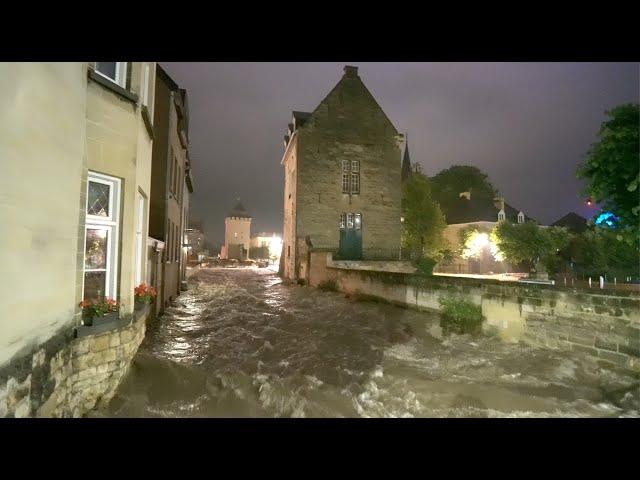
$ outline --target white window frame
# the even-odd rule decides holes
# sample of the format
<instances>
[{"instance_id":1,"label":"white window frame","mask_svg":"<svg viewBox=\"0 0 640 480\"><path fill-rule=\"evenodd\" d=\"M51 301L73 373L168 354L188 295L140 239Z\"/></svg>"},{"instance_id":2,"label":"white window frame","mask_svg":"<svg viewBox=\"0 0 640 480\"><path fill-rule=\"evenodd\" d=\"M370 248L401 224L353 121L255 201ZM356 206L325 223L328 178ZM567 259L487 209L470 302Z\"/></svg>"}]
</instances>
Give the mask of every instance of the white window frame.
<instances>
[{"instance_id":1,"label":"white window frame","mask_svg":"<svg viewBox=\"0 0 640 480\"><path fill-rule=\"evenodd\" d=\"M107 257L105 273L105 285L104 298L115 298L117 289L118 274L117 270L118 258L121 180L117 178L90 171L87 176L86 199L85 210L86 214L85 219L85 236L83 244L83 268L82 285L83 298L84 298L85 276L85 272L98 271L103 271L103 269L88 269L85 267L86 261L84 257L86 253L86 237L88 229L107 230ZM87 208L89 197L89 188L90 182L105 184L110 186L109 203L109 216L105 217L101 216L92 215L88 213Z\"/></svg>"},{"instance_id":2,"label":"white window frame","mask_svg":"<svg viewBox=\"0 0 640 480\"><path fill-rule=\"evenodd\" d=\"M504 210L501 209L498 213L498 221L504 221L506 219L506 215L504 211Z\"/></svg>"},{"instance_id":3,"label":"white window frame","mask_svg":"<svg viewBox=\"0 0 640 480\"><path fill-rule=\"evenodd\" d=\"M518 215L518 223L524 223L525 217L523 213L521 212L519 212Z\"/></svg>"},{"instance_id":4,"label":"white window frame","mask_svg":"<svg viewBox=\"0 0 640 480\"><path fill-rule=\"evenodd\" d=\"M100 75L123 88L126 88L127 68L127 62L116 62L116 69L115 73L116 79L112 78L98 70L98 63L100 62L95 62L95 72Z\"/></svg>"},{"instance_id":5,"label":"white window frame","mask_svg":"<svg viewBox=\"0 0 640 480\"><path fill-rule=\"evenodd\" d=\"M147 256L143 248L146 244L144 237L146 206L146 198L139 190L137 193L137 205L138 209L136 231L136 261L135 282L136 286L141 284L144 277L143 272L143 255Z\"/></svg>"}]
</instances>

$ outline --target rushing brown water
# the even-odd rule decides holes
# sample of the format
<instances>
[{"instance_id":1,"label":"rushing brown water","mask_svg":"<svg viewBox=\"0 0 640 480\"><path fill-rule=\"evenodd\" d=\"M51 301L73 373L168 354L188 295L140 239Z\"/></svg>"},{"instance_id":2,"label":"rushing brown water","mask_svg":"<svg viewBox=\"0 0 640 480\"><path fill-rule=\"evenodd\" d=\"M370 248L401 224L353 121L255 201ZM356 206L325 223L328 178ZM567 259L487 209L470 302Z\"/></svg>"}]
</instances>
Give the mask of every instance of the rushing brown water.
<instances>
[{"instance_id":1,"label":"rushing brown water","mask_svg":"<svg viewBox=\"0 0 640 480\"><path fill-rule=\"evenodd\" d=\"M601 417L638 416L640 411L640 375L605 365L574 352L560 352L517 344L507 344L494 337L461 335L443 337L439 316L372 302L355 302L338 293L324 292L309 287L283 285L277 275L266 269L201 269L191 276L188 289L163 316L153 321L128 374L107 409L93 413L97 416L132 417L559 417L592 416Z\"/></svg>"}]
</instances>

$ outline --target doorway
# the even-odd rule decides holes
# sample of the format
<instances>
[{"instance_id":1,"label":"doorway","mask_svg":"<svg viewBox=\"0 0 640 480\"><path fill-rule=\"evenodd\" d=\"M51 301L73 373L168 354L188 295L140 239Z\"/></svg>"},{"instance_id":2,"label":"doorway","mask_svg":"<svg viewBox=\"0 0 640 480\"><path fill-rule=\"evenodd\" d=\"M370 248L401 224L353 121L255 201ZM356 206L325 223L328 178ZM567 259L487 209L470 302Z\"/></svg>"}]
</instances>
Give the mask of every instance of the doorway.
<instances>
[{"instance_id":1,"label":"doorway","mask_svg":"<svg viewBox=\"0 0 640 480\"><path fill-rule=\"evenodd\" d=\"M340 220L340 241L338 254L340 259L349 260L362 260L362 239L363 219L361 213L342 213Z\"/></svg>"}]
</instances>

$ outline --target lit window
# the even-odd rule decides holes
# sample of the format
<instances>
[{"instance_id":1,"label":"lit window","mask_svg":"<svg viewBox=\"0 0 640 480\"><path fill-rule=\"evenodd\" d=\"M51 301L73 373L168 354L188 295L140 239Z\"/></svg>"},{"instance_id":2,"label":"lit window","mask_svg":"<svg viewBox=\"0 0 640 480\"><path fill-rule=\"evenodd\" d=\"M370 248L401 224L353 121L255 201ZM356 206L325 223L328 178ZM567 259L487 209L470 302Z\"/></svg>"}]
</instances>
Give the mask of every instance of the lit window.
<instances>
[{"instance_id":1,"label":"lit window","mask_svg":"<svg viewBox=\"0 0 640 480\"><path fill-rule=\"evenodd\" d=\"M524 223L525 219L523 212L519 212L518 217L518 223Z\"/></svg>"},{"instance_id":2,"label":"lit window","mask_svg":"<svg viewBox=\"0 0 640 480\"><path fill-rule=\"evenodd\" d=\"M340 218L340 229L344 229L346 225L346 215L345 213L341 213Z\"/></svg>"},{"instance_id":3,"label":"lit window","mask_svg":"<svg viewBox=\"0 0 640 480\"><path fill-rule=\"evenodd\" d=\"M96 62L95 66L95 70L103 76L109 79L124 88L126 88L127 62Z\"/></svg>"},{"instance_id":4,"label":"lit window","mask_svg":"<svg viewBox=\"0 0 640 480\"><path fill-rule=\"evenodd\" d=\"M506 216L504 210L500 210L498 214L498 221L504 221Z\"/></svg>"},{"instance_id":5,"label":"lit window","mask_svg":"<svg viewBox=\"0 0 640 480\"><path fill-rule=\"evenodd\" d=\"M353 229L354 225L354 214L352 213L348 213L347 216L347 228L349 229Z\"/></svg>"},{"instance_id":6,"label":"lit window","mask_svg":"<svg viewBox=\"0 0 640 480\"><path fill-rule=\"evenodd\" d=\"M355 228L356 230L360 230L361 229L362 221L362 216L360 213L356 213L358 214L355 214Z\"/></svg>"},{"instance_id":7,"label":"lit window","mask_svg":"<svg viewBox=\"0 0 640 480\"><path fill-rule=\"evenodd\" d=\"M115 178L100 174L90 172L88 176L86 213L85 232L83 299L99 299L116 296L119 217L119 202L120 180Z\"/></svg>"}]
</instances>

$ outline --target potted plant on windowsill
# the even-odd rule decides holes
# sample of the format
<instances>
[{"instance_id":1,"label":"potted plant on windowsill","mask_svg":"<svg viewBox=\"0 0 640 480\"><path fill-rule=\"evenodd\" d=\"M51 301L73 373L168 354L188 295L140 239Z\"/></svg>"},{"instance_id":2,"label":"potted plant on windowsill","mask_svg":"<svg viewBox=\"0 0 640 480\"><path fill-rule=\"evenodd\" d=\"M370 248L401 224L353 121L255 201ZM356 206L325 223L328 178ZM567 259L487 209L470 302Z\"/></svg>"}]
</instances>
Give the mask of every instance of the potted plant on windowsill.
<instances>
[{"instance_id":1,"label":"potted plant on windowsill","mask_svg":"<svg viewBox=\"0 0 640 480\"><path fill-rule=\"evenodd\" d=\"M147 304L152 304L157 296L157 292L155 288L144 283L142 283L134 289L135 306L134 307L136 311L142 310Z\"/></svg>"},{"instance_id":2,"label":"potted plant on windowsill","mask_svg":"<svg viewBox=\"0 0 640 480\"><path fill-rule=\"evenodd\" d=\"M79 305L82 309L83 325L90 326L97 322L103 323L117 320L119 316L119 312L120 304L114 299L109 298L101 300L83 300Z\"/></svg>"}]
</instances>

